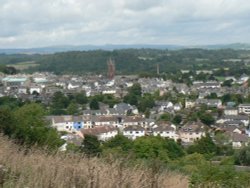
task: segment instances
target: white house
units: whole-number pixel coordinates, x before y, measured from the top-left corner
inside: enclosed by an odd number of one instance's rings
[[[136,125],[132,125],[134,126],[128,126],[123,129],[123,135],[130,139],[134,140],[139,137],[145,136],[145,130],[142,126]]]
[[[224,114],[227,115],[238,115],[238,109],[236,108],[230,107],[226,107],[224,110]]]
[[[20,86],[18,89],[18,93],[21,94],[27,94],[27,90],[28,91],[26,87]]]
[[[195,107],[195,103],[196,105],[195,101],[187,100],[185,100],[185,108],[191,108]]]
[[[40,86],[32,85],[34,86],[30,86],[29,90],[31,95],[32,94],[35,92],[40,94],[42,92],[42,88]]]
[[[115,116],[96,116],[92,118],[92,122],[94,126],[107,126],[105,125],[117,127],[118,125],[118,118]]]
[[[200,122],[189,122],[183,126],[179,131],[179,138],[183,141],[181,142],[188,143],[192,143],[196,140],[202,138],[200,137],[205,136],[205,125]]]
[[[246,146],[248,146],[249,142],[249,138],[248,136],[244,134],[240,134],[235,132],[231,133],[226,133],[229,137],[230,138],[230,142],[231,142],[234,149],[236,149]]]
[[[61,116],[53,116],[51,117],[52,127],[56,128],[59,131],[65,131],[70,133],[79,131],[81,129],[85,127],[82,116],[75,116],[67,115],[63,115]]]
[[[224,115],[224,116],[220,118],[215,122],[221,124],[226,122],[229,121],[240,121],[246,126],[248,126],[249,122],[249,117],[245,115]]]
[[[162,125],[160,125],[152,130],[153,131],[153,135],[155,136],[159,136],[158,135],[165,138],[170,138],[175,140],[176,141],[179,137],[177,133],[176,135],[176,127],[172,125],[166,124]]]
[[[238,106],[238,110],[240,114],[245,114],[250,115],[250,104],[241,104]]]
[[[125,116],[122,121],[122,125],[125,127],[130,126],[136,126],[141,125],[139,126],[145,127],[147,126],[147,122],[145,118],[137,116]]]

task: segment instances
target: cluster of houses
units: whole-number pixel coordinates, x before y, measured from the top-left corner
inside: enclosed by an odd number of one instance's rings
[[[248,144],[250,135],[249,126],[250,104],[230,105],[223,106],[221,99],[207,99],[207,96],[214,94],[219,97],[228,94],[238,94],[245,96],[249,96],[249,88],[245,84],[249,78],[247,75],[243,75],[239,78],[229,77],[227,78],[240,85],[233,87],[224,87],[220,81],[210,81],[204,82],[195,80],[191,86],[181,83],[174,83],[170,80],[164,80],[160,78],[138,78],[138,76],[116,76],[114,80],[109,80],[100,75],[90,75],[82,76],[66,75],[58,76],[51,73],[35,73],[30,75],[26,74],[9,75],[0,74],[0,96],[10,96],[32,101],[38,100],[45,104],[49,104],[55,92],[61,91],[66,94],[85,92],[87,96],[93,96],[97,94],[111,94],[120,99],[127,94],[127,89],[135,83],[140,83],[142,89],[142,93],[149,93],[154,94],[157,90],[162,95],[169,92],[175,94],[175,92],[185,94],[183,95],[197,94],[198,98],[194,100],[185,99],[185,103],[169,101],[155,101],[155,106],[150,110],[151,118],[145,118],[144,115],[139,113],[137,107],[124,103],[116,104],[113,108],[105,107],[98,110],[83,110],[82,115],[78,116],[65,115],[63,116],[51,116],[47,118],[58,131],[70,133],[70,140],[75,134],[79,138],[84,138],[84,135],[89,134],[96,135],[99,139],[104,141],[109,139],[120,133],[131,139],[135,139],[141,136],[150,135],[166,137],[176,140],[180,140],[184,144],[189,144],[202,137],[208,132],[212,135],[214,131],[220,131],[225,133],[235,148]],[[167,122],[162,122],[156,121],[158,115],[166,113],[175,114],[184,109],[187,110],[202,106],[203,105],[214,108],[220,109],[224,112],[221,116],[215,115],[214,118],[217,121],[213,125],[209,127],[199,122],[188,122],[183,121],[180,126]]]
[[[60,91],[66,94],[85,92],[87,96],[93,96],[97,94],[111,94],[119,98],[124,97],[127,93],[127,88],[132,86],[136,82],[140,84],[142,89],[142,93],[154,93],[159,90],[160,96],[167,92],[175,91],[182,94],[187,95],[191,93],[197,93],[200,99],[202,99],[214,92],[218,97],[229,93],[240,94],[244,96],[248,95],[249,91],[249,87],[244,87],[244,84],[240,85],[237,87],[223,87],[222,82],[214,81],[209,81],[205,82],[201,81],[193,81],[193,85],[189,86],[181,83],[175,83],[170,80],[164,80],[160,78],[140,78],[137,76],[125,75],[127,76],[116,76],[114,80],[110,80],[100,75],[88,75],[84,76],[64,75],[59,76],[51,73],[36,73],[32,74],[26,74],[8,75],[0,74],[0,96],[14,96],[22,99],[39,100],[47,104],[55,92]],[[229,77],[237,83],[244,83],[250,78],[244,74],[238,79]]]
[[[97,136],[100,140],[105,141],[111,138],[120,133],[132,140],[142,136],[151,135],[157,136],[158,135],[166,138],[170,138],[176,141],[180,138],[183,143],[192,143],[206,134],[207,128],[205,125],[200,122],[189,122],[184,125],[180,128],[177,128],[177,126],[169,122],[155,122],[155,120],[139,116],[120,116],[114,115],[110,116],[106,115],[94,115],[85,116],[87,115],[77,116],[70,116],[51,116],[46,118],[50,120],[52,127],[56,128],[59,131],[63,131],[69,133],[73,133],[79,135],[83,138],[85,134],[91,134]]]
[[[213,136],[216,131],[220,131],[228,137],[228,142],[230,142],[234,148],[239,148],[248,145],[250,139],[248,108],[250,108],[250,104],[242,104],[237,107],[239,108],[231,107],[224,107],[223,113],[220,117],[216,117],[216,121],[212,126],[207,126],[200,121],[194,122],[188,121],[179,125],[175,125],[172,123],[164,121],[157,121],[154,119],[146,118],[142,115],[138,113],[135,115],[130,116],[126,115],[126,110],[131,110],[136,108],[124,103],[121,103],[114,106],[113,110],[119,109],[121,113],[108,113],[109,110],[87,110],[83,112],[83,115],[77,116],[70,115],[56,116],[50,116],[46,118],[51,122],[51,126],[55,128],[59,131],[63,131],[69,133],[70,135],[74,134],[83,139],[85,134],[91,134],[97,136],[99,140],[105,141],[113,137],[118,134],[122,134],[132,140],[142,136],[147,136],[151,135],[174,139],[176,141],[180,141],[185,145],[191,144],[195,141],[208,133]]]

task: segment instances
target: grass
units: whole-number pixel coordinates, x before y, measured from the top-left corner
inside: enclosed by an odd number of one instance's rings
[[[188,187],[188,179],[180,174],[166,171],[160,172],[154,172],[148,168],[138,165],[139,166],[128,167],[124,166],[122,162],[113,158],[108,162],[98,158],[86,158],[81,155],[60,153],[50,154],[43,150],[33,149],[26,150],[21,148],[2,136],[0,136],[0,163],[6,171],[0,170],[0,187],[6,188],[13,187],[27,187],[44,188],[42,187],[51,188],[63,187],[86,188],[131,188],[159,188],[163,187],[176,188],[183,188]]]
[[[21,62],[14,65],[12,66],[19,70],[25,70],[29,68],[38,66],[40,64],[37,64],[33,61],[29,61],[25,62]]]

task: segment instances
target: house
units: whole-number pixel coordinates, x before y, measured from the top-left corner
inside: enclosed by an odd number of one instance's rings
[[[196,140],[202,138],[200,137],[205,136],[205,125],[203,123],[199,122],[187,122],[179,131],[179,138],[183,141],[181,142],[188,143],[192,143]]]
[[[235,149],[238,149],[245,146],[248,146],[249,142],[249,138],[248,136],[244,134],[240,134],[236,132],[230,133],[232,132],[227,132],[226,135],[228,135],[229,138],[231,143],[232,143],[232,147]]]
[[[118,127],[118,122],[119,124],[118,118],[115,116],[96,116],[92,117],[92,122],[94,126],[109,126]]]
[[[67,89],[69,90],[73,90],[79,88],[80,88],[80,84],[76,82],[72,82],[68,84]]]
[[[154,136],[158,136],[158,135],[165,138],[170,138],[175,140],[176,141],[179,137],[176,133],[176,127],[174,125],[166,124],[162,124],[152,129],[153,134]]]
[[[156,101],[155,104],[158,108],[159,113],[160,112],[164,112],[166,110],[170,108],[173,108],[174,106],[175,105],[171,102],[169,101]]]
[[[218,125],[216,126],[216,130],[219,130],[225,132],[237,133],[241,134],[245,134],[246,131],[244,130],[246,130],[244,126],[245,125],[240,124],[242,125],[229,124],[225,123],[226,124]]]
[[[138,109],[134,106],[129,105],[131,104],[123,103],[119,103],[113,106],[115,107],[112,107],[118,111],[120,112],[118,113],[124,114],[124,115],[133,113],[134,114],[138,114]]]
[[[238,115],[238,109],[233,107],[227,106],[226,108],[225,106],[224,113],[226,115]]]
[[[133,126],[140,126],[145,127],[147,126],[147,122],[145,118],[138,116],[125,116],[122,120],[122,124],[124,127]]]
[[[219,82],[215,82],[211,81],[210,82],[202,83],[198,83],[194,84],[194,87],[199,90],[202,89],[211,89],[220,88],[221,86]]]
[[[18,94],[27,94],[28,93],[28,89],[26,87],[22,86],[18,87]]]
[[[196,101],[196,105],[199,105],[197,106],[202,105],[207,105],[209,107],[214,107],[218,108],[222,106],[222,101],[218,99],[197,99]]]
[[[245,114],[250,115],[250,104],[240,104],[238,107],[239,114]]]
[[[196,105],[195,101],[187,100],[185,100],[185,108],[191,108],[195,107],[195,103]]]
[[[240,121],[246,126],[248,126],[249,122],[249,117],[245,115],[225,115],[223,116],[216,121],[216,123],[224,123],[228,121]]]
[[[143,126],[137,125],[130,125],[126,127],[123,130],[123,135],[128,138],[134,140],[139,137],[145,136],[145,128],[141,127]]]
[[[175,104],[173,108],[175,112],[176,111],[180,111],[182,109],[182,105],[180,104]]]
[[[237,83],[242,84],[248,81],[249,77],[248,75],[244,74],[243,73],[239,79],[238,79]]]
[[[98,140],[102,141],[106,141],[114,137],[118,134],[118,129],[112,126],[98,126],[88,129],[81,129],[81,132],[84,139],[85,134],[86,135],[93,135],[97,137],[98,139]]]
[[[42,88],[40,86],[36,85],[31,85],[29,88],[30,94],[37,93],[41,94],[40,93],[42,92]]]
[[[84,123],[81,116],[61,115],[63,116],[53,116],[51,117],[52,127],[56,128],[59,131],[65,131],[70,133],[78,131],[84,127]]]

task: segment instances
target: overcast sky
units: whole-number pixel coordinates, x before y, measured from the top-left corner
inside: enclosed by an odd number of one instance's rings
[[[0,0],[0,48],[11,48],[34,47],[57,45],[80,45],[91,44],[95,45],[112,44],[169,44],[188,45],[211,44],[234,43],[238,42],[245,43],[250,43],[250,1],[246,0]]]

